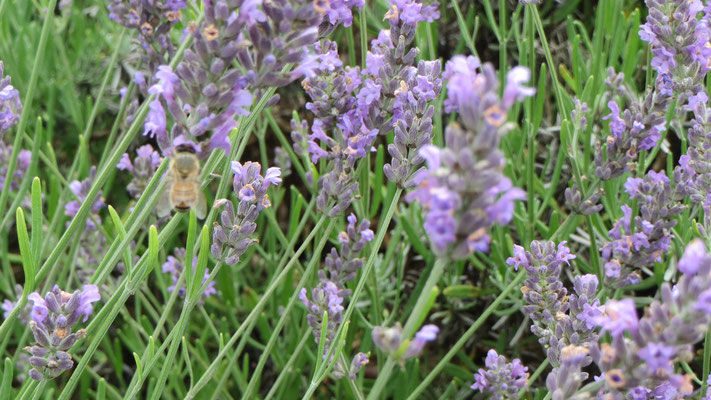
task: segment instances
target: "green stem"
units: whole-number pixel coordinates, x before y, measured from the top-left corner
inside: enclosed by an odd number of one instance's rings
[[[441,277],[445,266],[449,262],[445,256],[437,259],[423,288],[419,295],[418,299],[413,310],[405,324],[402,334],[402,339],[409,339],[422,321],[430,298],[430,294]],[[394,357],[390,354],[383,368],[379,371],[378,376],[368,396],[368,399],[376,399],[380,398],[380,394],[384,388],[396,362]]]
[[[400,197],[402,193],[402,189],[398,188],[392,198],[386,214],[384,218],[379,223],[378,231],[374,242],[371,248],[370,254],[362,270],[363,271],[359,279],[356,287],[352,294],[350,302],[343,314],[342,321],[349,321],[350,317],[353,312],[358,301],[359,296],[363,289],[373,268],[375,260],[383,241],[397,206]],[[334,337],[341,337],[344,328],[346,324],[341,323]],[[322,371],[315,371],[314,376],[326,377]],[[312,386],[319,384],[318,379],[316,382],[312,382]],[[323,368],[327,368],[326,364]]]
[[[33,400],[39,400],[41,397],[44,391],[44,389],[47,383],[47,379],[42,379],[36,387],[33,394],[32,399]]]
[[[519,271],[517,275],[514,279],[484,311],[464,334],[460,338],[434,368],[416,388],[406,400],[416,400],[425,389],[469,339],[474,334],[490,315],[509,294],[513,289],[519,285],[526,275],[524,271]]]
[[[296,360],[299,355],[301,355],[301,352],[307,341],[311,340],[311,335],[312,329],[309,327],[306,332],[302,336],[302,338],[292,353],[290,357],[285,365],[279,374],[275,382],[271,386],[269,391],[264,399],[265,400],[269,400],[275,396],[277,390],[283,381],[289,373],[295,371],[292,371],[292,367]]]
[[[326,220],[326,216],[322,216],[316,225],[294,255],[291,258],[284,268],[269,286],[253,309],[227,343],[223,347],[213,361],[193,387],[187,393],[185,399],[191,399],[195,397],[201,388],[205,386],[217,371],[217,367],[228,351],[245,331],[250,323],[260,315],[263,308],[276,288],[287,275],[298,258],[319,230]],[[327,230],[329,233],[332,228],[335,220],[332,219]]]
[[[704,395],[708,386],[707,379],[710,373],[711,365],[711,324],[707,328],[704,345],[703,364],[703,369],[701,393]]]
[[[7,164],[8,168],[6,172],[4,182],[11,182],[17,167],[17,160],[19,155],[23,133],[24,133],[30,114],[33,111],[31,106],[38,79],[39,71],[39,67],[43,62],[45,50],[50,28],[54,14],[54,12],[46,12],[45,15],[38,45],[34,60],[29,83],[25,98],[23,102],[23,108],[17,128],[10,159]],[[8,199],[10,184],[5,184],[0,193],[0,214],[5,215],[5,206]],[[54,10],[56,6],[57,0],[50,0],[47,6],[47,10]]]
[[[261,353],[258,363],[253,372],[247,388],[243,394],[243,398],[252,398],[252,393],[256,388],[257,383],[261,377],[261,373],[266,363],[277,340],[280,339],[280,333],[295,304],[301,290],[305,285],[306,281],[320,263],[321,258],[320,250],[313,253],[311,260],[298,285],[294,291],[277,324],[270,333],[270,338],[265,348]],[[324,240],[328,238],[328,233],[330,227],[324,235]],[[323,247],[319,243],[319,250]]]
[[[530,377],[528,380],[526,387],[522,388],[519,392],[519,397],[522,397],[526,391],[528,387],[531,387],[532,385],[543,372],[547,367],[549,365],[550,361],[547,357],[539,366]]]

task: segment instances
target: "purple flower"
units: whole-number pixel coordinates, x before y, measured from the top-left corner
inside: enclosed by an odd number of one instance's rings
[[[82,202],[84,202],[90,190],[96,174],[96,167],[92,166],[88,177],[81,181],[72,181],[69,186],[72,192],[76,197],[78,199],[67,203],[65,206],[65,214],[71,217],[76,216],[80,208]],[[86,225],[88,230],[92,231],[97,228],[94,221],[101,222],[101,219],[98,214],[106,205],[100,191],[93,204],[90,211],[92,215],[92,217],[87,218]]]
[[[666,112],[669,102],[668,96],[662,95],[655,91],[649,92],[645,99],[639,99],[635,90],[631,88],[625,83],[623,74],[617,74],[611,67],[608,72],[609,76],[605,82],[609,89],[608,93],[610,97],[617,95],[626,101],[626,108],[621,113],[620,106],[616,100],[611,100],[607,103],[610,113],[602,119],[610,120],[610,130],[611,136],[602,139],[602,143],[598,145],[595,160],[596,165],[595,170],[598,177],[604,180],[612,179],[620,176],[629,170],[633,170],[639,150],[649,150],[656,147],[666,126]]]
[[[471,387],[471,389],[491,394],[492,398],[503,399],[519,399],[518,392],[527,385],[528,375],[528,368],[522,365],[520,359],[515,359],[509,363],[504,356],[498,355],[494,349],[488,351],[485,361],[486,369],[479,369],[478,373],[474,374],[475,383]]]
[[[166,261],[162,266],[162,272],[171,274],[173,285],[168,287],[166,291],[170,292],[174,291],[181,275],[185,267],[185,261],[186,252],[185,248],[176,248],[173,252],[174,256],[168,256]],[[203,299],[207,298],[217,292],[214,281],[211,281],[207,286],[204,292],[202,293]],[[206,268],[204,274],[201,284],[205,283],[209,277],[209,268]],[[182,287],[178,289],[179,296],[185,296],[186,292],[186,288]],[[194,255],[193,262],[193,268],[197,265],[198,257]]]
[[[527,68],[518,66],[511,69],[508,73],[507,78],[507,82],[502,99],[503,108],[509,108],[517,101],[522,101],[527,97],[533,96],[535,93],[535,88],[522,86],[530,80],[530,70]]]
[[[671,359],[675,354],[674,348],[661,343],[648,343],[645,347],[641,348],[638,353],[639,357],[646,362],[648,370],[653,373],[659,370],[670,371],[672,367]]]
[[[7,299],[6,298],[3,302],[1,307],[3,311],[3,319],[7,319],[16,306],[16,302],[13,302]]]
[[[120,161],[117,165],[117,169],[129,171],[132,175],[132,179],[127,188],[130,195],[134,198],[138,199],[145,189],[150,180],[160,164],[161,160],[159,153],[153,149],[149,143],[140,147],[136,151],[137,155],[132,162],[128,154],[124,153]]]
[[[211,253],[215,258],[223,261],[228,265],[234,265],[238,262],[239,258],[256,239],[249,238],[256,230],[256,219],[262,210],[272,206],[267,191],[270,185],[276,185],[281,183],[281,172],[279,168],[267,168],[266,177],[261,176],[261,164],[254,162],[247,162],[243,165],[237,161],[233,161],[231,165],[234,174],[233,185],[234,192],[240,200],[236,211],[231,201],[224,199],[217,200],[214,205],[215,208],[223,207],[220,220],[220,224],[216,224],[213,230]]]
[[[659,91],[668,96],[674,95],[679,96],[679,105],[684,104],[689,97],[694,95],[701,89],[705,75],[710,70],[711,50],[707,45],[711,36],[709,22],[711,11],[698,0],[688,1],[673,0],[668,2],[648,1],[649,13],[646,23],[640,26],[639,34],[641,39],[649,43],[654,57],[650,63],[658,73],[656,84]]]
[[[426,343],[435,340],[439,332],[439,328],[436,325],[431,324],[423,326],[415,335],[415,338],[410,342],[402,357],[403,359],[407,359],[419,356],[421,353]]]
[[[519,189],[512,186],[510,181],[501,172],[499,166],[503,165],[501,153],[494,147],[485,151],[475,148],[476,140],[473,136],[462,130],[460,126],[453,124],[448,127],[445,135],[446,148],[436,150],[428,145],[420,149],[422,158],[428,161],[428,169],[416,175],[419,186],[405,197],[407,201],[416,200],[421,203],[425,211],[425,231],[429,234],[436,254],[446,254],[455,258],[465,257],[475,251],[486,251],[490,240],[487,229],[495,224],[503,224],[509,222],[513,215],[513,200],[522,198],[523,192]]]
[[[100,299],[97,286],[87,284],[82,291],[78,290],[72,293],[64,292],[56,285],[43,298],[36,292],[29,294],[28,299],[33,302],[32,320],[30,324],[36,343],[26,349],[32,356],[29,361],[32,368],[29,373],[30,377],[36,380],[47,379],[53,379],[73,366],[71,355],[67,352],[80,339],[86,336],[86,329],[81,329],[73,333],[73,328],[83,316],[84,323],[92,311],[92,304]]]
[[[598,282],[594,275],[577,276],[574,280],[574,292],[569,295],[560,278],[563,268],[570,265],[568,261],[575,258],[564,241],[556,246],[554,242],[532,241],[530,245],[531,251],[527,252],[520,246],[514,245],[514,256],[507,260],[508,265],[523,266],[527,274],[527,278],[521,290],[526,304],[521,310],[532,319],[531,331],[539,337],[539,342],[545,347],[548,358],[554,367],[560,367],[563,350],[568,346],[583,346],[597,341],[596,327],[599,320],[590,318],[597,316],[593,311],[600,310],[599,301],[595,299]],[[587,366],[591,360],[573,363],[581,367]]]
[[[11,77],[9,76],[4,77],[4,64],[0,60],[0,138],[2,138],[3,134],[17,124],[17,123],[22,112],[22,105],[20,100],[19,93],[11,84]]]
[[[45,300],[38,294],[38,293],[34,292],[28,295],[28,301],[31,301],[33,304],[31,315],[32,320],[41,326],[42,326],[49,313]]]
[[[529,266],[525,250],[524,248],[518,245],[514,245],[513,250],[513,257],[507,258],[506,263],[513,266],[516,271],[518,271],[518,268],[523,265],[525,267]]]
[[[681,258],[678,263],[678,269],[686,275],[691,276],[695,275],[699,269],[706,256],[706,249],[701,239],[695,239],[688,244]]]
[[[84,285],[76,312],[81,314],[84,316],[82,320],[85,323],[93,311],[92,303],[99,301],[101,297],[99,293],[97,285]]]
[[[144,135],[147,135],[152,138],[156,136],[160,139],[167,137],[166,124],[166,115],[160,101],[157,99],[149,103],[149,112],[144,127]]]
[[[648,266],[662,259],[662,255],[666,253],[671,243],[671,230],[676,224],[675,216],[681,214],[685,208],[681,201],[685,197],[687,188],[682,184],[677,184],[672,189],[669,178],[662,172],[649,171],[643,178],[628,178],[624,186],[631,199],[637,200],[640,215],[632,219],[632,209],[626,205],[622,205],[623,216],[609,232],[611,241],[604,244],[601,248],[602,257],[605,262],[605,283],[613,287],[619,287],[639,282],[640,278],[635,269]],[[675,177],[679,177],[680,172],[676,170]],[[635,233],[632,233],[633,221]]]
[[[608,331],[614,337],[619,337],[626,331],[634,333],[637,329],[639,321],[633,299],[624,299],[622,300],[610,300],[605,305],[605,311],[598,321],[598,325],[602,327],[602,331]]]
[[[31,159],[31,152],[27,150],[21,149],[17,159],[15,172],[10,181],[10,190],[17,191],[30,165]],[[1,134],[0,135],[0,191],[5,184],[5,177],[7,173],[13,150],[13,145],[6,144],[2,139]]]

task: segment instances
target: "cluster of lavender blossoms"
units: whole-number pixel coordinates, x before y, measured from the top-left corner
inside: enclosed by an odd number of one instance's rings
[[[4,138],[4,134],[18,123],[22,109],[19,93],[11,84],[11,76],[4,76],[4,64],[0,60],[0,191],[5,186],[5,179],[13,150],[13,145],[6,143]],[[19,153],[17,160],[15,172],[10,183],[10,190],[18,190],[21,181],[30,165],[31,152],[23,149]]]
[[[99,227],[102,221],[99,212],[107,206],[100,191],[90,210],[90,214],[86,220],[85,227],[82,231],[79,237],[79,244],[76,259],[76,264],[78,268],[77,273],[82,282],[88,283],[95,272],[97,266],[105,254],[106,244],[106,238]],[[69,187],[76,199],[69,202],[65,205],[65,215],[73,218],[76,216],[82,204],[85,200],[91,188],[94,179],[96,175],[96,167],[92,166],[88,177],[80,181],[76,180],[71,182]]]
[[[4,76],[4,65],[2,61],[0,61],[0,140],[4,135],[4,133],[16,125],[22,111],[22,105],[20,100],[19,93],[11,84],[11,76]]]
[[[441,65],[439,60],[427,61],[421,60],[415,65],[415,60],[420,50],[416,47],[412,47],[418,23],[426,21],[430,23],[439,18],[439,2],[433,1],[428,4],[424,1],[404,0],[391,0],[391,8],[385,16],[390,25],[390,29],[381,31],[376,39],[371,42],[371,48],[366,57],[366,67],[363,72],[364,87],[371,88],[370,92],[379,91],[379,98],[365,104],[366,107],[362,122],[384,134],[393,129],[395,143],[388,145],[388,152],[392,158],[391,162],[384,165],[384,173],[387,178],[401,187],[414,187],[417,183],[411,178],[425,161],[417,152],[423,146],[432,143],[434,106],[432,102],[440,95],[442,85],[441,74]]]
[[[527,274],[527,279],[521,289],[526,304],[521,310],[532,319],[531,331],[539,338],[539,342],[544,346],[549,360],[554,367],[559,366],[561,354],[564,348],[570,345],[587,347],[590,343],[597,342],[598,337],[594,329],[595,325],[590,325],[581,320],[581,315],[588,313],[590,309],[600,309],[599,300],[595,299],[599,282],[596,276],[589,274],[575,277],[573,287],[575,293],[568,293],[560,278],[564,266],[577,257],[567,248],[565,240],[556,246],[554,242],[531,241],[529,253],[522,247],[514,244],[513,255],[506,262],[516,268],[523,267]]]
[[[373,231],[369,229],[370,224],[368,220],[363,220],[358,225],[356,216],[352,214],[347,218],[348,222],[346,230],[339,233],[338,240],[341,245],[340,252],[333,248],[330,253],[326,256],[324,269],[319,271],[319,285],[311,290],[311,299],[308,298],[306,288],[302,288],[298,296],[308,310],[307,320],[313,331],[316,343],[319,343],[322,333],[324,313],[327,314],[327,319],[323,358],[327,355],[335,338],[336,331],[342,322],[343,302],[351,294],[351,290],[346,288],[346,284],[355,278],[358,271],[364,262],[364,258],[358,257],[367,242],[372,241],[374,236]],[[368,361],[367,355],[363,353],[356,353],[348,367],[338,359],[331,374],[338,379],[348,376],[350,380],[355,378],[357,373]]]
[[[596,325],[586,321],[587,316],[593,313],[599,313],[601,309],[600,302],[595,298],[599,282],[596,276],[588,274],[574,277],[574,293],[569,294],[560,278],[564,266],[577,257],[571,253],[564,240],[556,246],[554,242],[531,241],[529,253],[522,246],[514,245],[513,256],[506,261],[516,269],[523,267],[527,274],[527,279],[521,289],[526,304],[521,310],[532,320],[531,331],[536,335],[546,351],[548,359],[554,367],[547,377],[547,386],[556,399],[567,399],[574,394],[588,375],[580,370],[593,362],[586,349],[598,341]]]
[[[646,308],[643,316],[639,319],[633,299],[611,300],[606,303],[602,312],[586,315],[586,322],[601,326],[603,332],[610,332],[612,343],[592,344],[591,355],[603,374],[605,384],[599,395],[607,399],[615,400],[630,399],[678,399],[687,397],[693,393],[692,375],[678,373],[673,364],[679,362],[690,362],[695,356],[694,345],[702,340],[711,321],[711,257],[701,240],[696,239],[688,245],[678,264],[678,269],[682,275],[675,286],[665,283],[661,286],[661,297]]]
[[[708,44],[711,39],[711,7],[698,0],[646,0],[649,12],[646,23],[640,26],[639,37],[649,43],[653,57],[650,65],[658,72],[656,86],[663,96],[677,96],[678,107],[685,104],[687,99],[703,90],[703,81],[711,66],[711,48]]]
[[[10,190],[17,190],[29,167],[31,162],[31,151],[25,149],[21,149],[18,154],[15,171],[10,182]],[[5,179],[9,166],[14,146],[5,142],[0,135],[0,189],[1,191],[5,184]]]
[[[606,139],[604,145],[598,146],[595,159],[596,167],[595,172],[600,179],[605,180],[616,178],[629,171],[634,170],[639,151],[648,150],[656,147],[666,129],[666,114],[671,97],[656,90],[649,91],[644,100],[639,99],[632,88],[624,82],[624,77],[622,73],[617,74],[610,68],[608,77],[605,82],[609,89],[608,96],[618,96],[627,102],[627,108],[621,113],[619,103],[613,99],[607,103],[610,113],[602,119],[609,119],[610,135]]]
[[[141,91],[145,93],[147,87],[146,76],[151,77],[159,65],[167,64],[175,54],[175,47],[171,38],[171,28],[180,21],[181,10],[186,8],[186,0],[110,0],[108,5],[109,17],[119,24],[136,31],[138,35],[138,43],[142,51],[138,53],[141,55],[142,69],[134,72],[133,80]]]
[[[239,162],[233,160],[231,166],[234,174],[233,189],[239,200],[236,211],[232,202],[226,199],[217,200],[214,205],[215,208],[223,207],[219,222],[214,222],[211,250],[213,257],[228,265],[235,265],[250,245],[258,241],[250,237],[256,229],[256,220],[260,211],[271,206],[267,190],[270,185],[277,185],[282,182],[280,169],[275,167],[268,168],[264,177],[261,174],[261,165],[256,162],[247,162],[243,165]]]
[[[42,298],[37,292],[31,293],[27,299],[33,303],[31,314],[30,326],[36,343],[25,348],[31,355],[29,361],[33,369],[29,371],[29,375],[33,380],[52,379],[58,376],[64,371],[71,369],[73,365],[72,357],[67,351],[80,339],[86,336],[87,332],[84,328],[73,333],[73,328],[79,321],[86,322],[92,311],[92,304],[101,298],[97,287],[93,285],[85,285],[82,290],[78,290],[72,293],[63,292],[57,285]]]
[[[446,64],[444,76],[448,79],[448,97],[444,104],[447,112],[458,111],[462,125],[454,123],[447,127],[445,134],[445,148],[428,145],[421,148],[419,153],[427,162],[427,169],[417,174],[418,187],[405,198],[409,201],[419,200],[425,210],[424,227],[429,236],[436,254],[449,256],[455,259],[463,258],[475,251],[488,251],[490,239],[487,229],[495,224],[508,224],[513,217],[514,201],[525,197],[521,189],[513,187],[511,182],[503,173],[506,160],[498,148],[501,137],[505,132],[507,114],[514,103],[534,94],[534,89],[522,85],[530,79],[530,71],[523,67],[515,67],[508,74],[507,83],[501,99],[498,94],[498,82],[493,66],[486,64],[482,66],[476,57],[456,56]]]
[[[632,221],[633,209],[627,205],[621,205],[623,217],[617,221],[608,234],[612,240],[602,245],[601,252],[604,263],[604,280],[606,285],[615,288],[640,282],[640,276],[636,269],[651,266],[654,262],[662,260],[662,255],[668,251],[672,238],[672,229],[677,223],[675,217],[683,212],[684,207],[681,202],[689,193],[689,187],[684,182],[681,169],[677,168],[675,172],[675,186],[671,187],[671,182],[664,172],[649,171],[643,178],[629,177],[623,187],[632,200],[636,200],[639,213]]]
[[[412,340],[403,337],[402,332],[402,327],[399,323],[394,326],[389,328],[378,326],[374,327],[372,333],[373,342],[379,349],[403,364],[405,360],[419,356],[422,352],[426,343],[433,341],[436,339],[440,329],[435,325],[431,324],[425,325],[417,332]]]
[[[185,267],[186,257],[186,248],[176,248],[173,252],[174,256],[168,256],[165,263],[162,266],[162,272],[171,274],[173,285],[167,288],[167,292],[173,292],[178,284],[181,275]],[[215,286],[215,282],[212,281],[207,284],[205,291],[202,293],[203,299],[217,293]],[[201,285],[207,281],[210,273],[209,268],[206,268],[204,274]],[[184,297],[186,293],[185,287],[180,287],[178,290],[178,295]],[[197,265],[198,257],[194,255],[193,264],[193,268]]]
[[[229,134],[237,125],[235,117],[248,114],[245,108],[252,104],[252,94],[248,88],[259,93],[263,88],[283,86],[302,76],[312,76],[317,61],[309,55],[308,47],[317,39],[319,25],[328,11],[333,11],[333,7],[323,8],[316,2],[301,0],[277,0],[265,2],[236,0],[217,0],[204,3],[204,20],[199,24],[191,24],[187,29],[193,40],[175,71],[166,65],[160,65],[155,75],[155,84],[147,91],[158,96],[150,104],[150,111],[145,124],[145,133],[156,137],[163,154],[169,154],[173,147],[183,143],[191,143],[203,157],[207,150],[220,148],[229,153],[230,147]],[[172,114],[173,124],[169,130],[165,108]],[[284,69],[289,62],[296,66],[290,71]],[[271,104],[279,100],[276,96],[268,100]],[[209,139],[204,139],[206,132],[213,132]]]
[[[509,363],[504,356],[500,355],[494,350],[490,349],[485,360],[486,369],[479,369],[478,373],[474,374],[475,383],[470,388],[488,394],[489,398],[493,400],[515,400],[519,398],[518,392],[526,387],[528,380],[528,368],[523,365],[519,359],[515,359]]]
[[[117,165],[117,169],[127,171],[132,175],[132,179],[127,188],[128,192],[134,199],[138,199],[145,189],[148,183],[162,161],[158,152],[157,153],[149,143],[138,148],[136,151],[137,156],[132,161],[128,153],[124,153],[121,159]]]
[[[389,146],[389,152],[394,158],[392,164],[385,165],[384,170],[387,177],[401,186],[405,185],[414,186],[410,181],[411,176],[424,159],[416,154],[416,149],[431,142],[434,107],[428,103],[435,99],[441,90],[440,67],[439,61],[422,61],[414,67],[418,49],[410,47],[414,39],[417,23],[426,20],[431,22],[440,16],[437,12],[438,2],[427,6],[417,0],[392,0],[390,9],[385,17],[390,23],[390,29],[381,31],[377,39],[372,41],[371,48],[366,57],[366,69],[344,66],[338,55],[336,43],[326,40],[314,45],[318,65],[314,70],[314,75],[301,83],[311,100],[305,107],[315,115],[310,131],[306,122],[299,123],[292,121],[294,148],[299,155],[309,153],[312,163],[324,158],[330,162],[328,172],[319,177],[317,208],[331,216],[338,215],[348,208],[358,191],[358,184],[354,176],[356,162],[374,150],[372,143],[379,134],[383,135],[394,129],[395,143]],[[306,179],[312,179],[310,171]]]
[[[703,91],[690,98],[688,107],[693,111],[694,117],[691,121],[691,127],[688,132],[689,147],[686,154],[680,157],[677,169],[680,173],[684,183],[689,190],[691,201],[704,209],[704,225],[701,232],[707,232],[711,225],[711,152],[707,149],[711,148],[711,111],[708,107],[708,97]]]

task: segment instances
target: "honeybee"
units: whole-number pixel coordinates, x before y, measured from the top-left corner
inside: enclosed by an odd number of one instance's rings
[[[199,178],[200,172],[200,163],[196,155],[194,148],[188,145],[178,145],[169,166],[169,170],[166,176],[166,186],[159,201],[156,209],[158,217],[163,217],[169,215],[171,210],[175,210],[179,212],[187,212],[191,209],[195,210],[196,217],[200,219],[204,219],[206,215],[206,202]]]

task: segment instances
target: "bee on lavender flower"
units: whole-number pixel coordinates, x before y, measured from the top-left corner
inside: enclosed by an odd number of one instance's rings
[[[161,218],[170,214],[171,209],[184,213],[194,208],[197,218],[204,219],[207,211],[205,196],[202,190],[199,178],[200,174],[200,162],[193,147],[186,144],[182,144],[177,146],[173,157],[170,163],[169,170],[166,177],[166,186],[157,205],[157,215]]]

